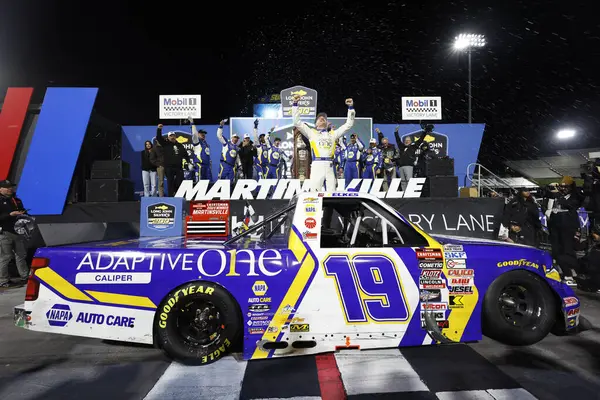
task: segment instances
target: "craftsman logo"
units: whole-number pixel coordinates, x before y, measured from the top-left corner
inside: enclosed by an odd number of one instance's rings
[[[473,287],[471,286],[453,286],[449,288],[449,292],[451,293],[460,294],[465,294],[465,295],[469,294],[473,294]]]
[[[442,254],[440,251],[430,250],[432,251],[424,250],[417,250],[416,253],[417,258],[422,259],[427,259],[427,260],[431,259],[433,260],[442,258]]]
[[[50,326],[57,327],[64,327],[73,317],[71,310],[69,305],[61,304],[55,304],[46,314],[47,319]]]
[[[466,261],[463,259],[447,259],[446,263],[447,267],[447,268],[451,269],[462,268],[466,268]]]
[[[450,295],[449,298],[449,305],[451,309],[456,308],[464,308],[463,297],[462,295]]]
[[[314,218],[310,217],[305,219],[305,225],[308,229],[312,229],[316,227],[317,223],[317,222]]]
[[[421,273],[421,277],[423,277],[439,279],[441,276],[442,271],[440,270],[422,270]]]
[[[445,303],[422,303],[421,305],[423,310],[433,311],[440,310],[447,310],[449,306]]]
[[[474,270],[472,269],[459,269],[457,270],[449,270],[447,274],[448,276],[463,277],[473,277],[474,275]]]

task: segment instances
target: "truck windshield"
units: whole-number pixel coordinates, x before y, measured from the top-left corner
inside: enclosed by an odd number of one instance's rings
[[[248,229],[226,241],[224,245],[232,244],[244,238],[251,239],[267,240],[281,232],[286,232],[291,225],[293,218],[297,201],[297,196],[294,196],[288,205],[276,211],[262,220],[254,223],[250,223]]]

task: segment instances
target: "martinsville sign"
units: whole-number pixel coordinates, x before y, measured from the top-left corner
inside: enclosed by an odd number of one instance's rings
[[[291,199],[299,192],[311,191],[311,183],[308,179],[303,183],[298,179],[267,179],[255,180],[243,179],[238,181],[231,191],[231,182],[227,180],[217,180],[212,187],[208,190],[208,180],[200,181],[195,186],[192,180],[183,181],[174,197],[184,198],[188,201],[210,200],[214,199],[227,200],[242,200],[267,199],[269,191],[273,190],[272,200]],[[392,180],[387,191],[381,191],[385,179],[355,179],[344,189],[346,182],[342,179],[338,180],[338,191],[355,191],[372,194],[380,198],[419,198],[426,178],[412,178],[408,183],[405,191],[401,191],[400,187],[401,180],[397,178]]]

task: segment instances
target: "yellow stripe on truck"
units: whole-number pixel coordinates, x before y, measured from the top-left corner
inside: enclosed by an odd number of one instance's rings
[[[297,274],[289,288],[286,294],[270,324],[269,327],[276,327],[277,331],[273,333],[269,333],[267,329],[261,340],[274,341],[281,332],[281,329],[287,320],[289,319],[290,311],[284,313],[283,309],[288,305],[292,307],[296,306],[300,296],[307,284],[313,271],[316,266],[314,259],[310,254],[306,254],[307,250],[304,244],[297,235],[295,231],[291,230],[290,233],[289,247],[295,256],[298,262],[302,261],[303,256],[304,260]],[[269,352],[256,347],[251,359],[262,359],[268,357]]]
[[[62,277],[49,267],[46,267],[35,270],[35,276],[37,277],[50,287],[58,292],[67,299],[92,302],[93,300]]]
[[[111,304],[140,307],[156,309],[158,307],[147,297],[128,295],[111,293],[91,291],[86,291],[86,293],[93,297],[100,302],[110,304]]]

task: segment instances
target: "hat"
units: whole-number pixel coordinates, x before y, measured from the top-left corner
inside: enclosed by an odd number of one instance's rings
[[[249,140],[250,136],[247,132],[245,135],[244,133],[244,139],[248,138]]]
[[[17,186],[8,180],[1,180],[0,183],[0,188],[11,188],[15,186]]]
[[[232,136],[232,139],[234,137],[238,137],[239,139],[239,135],[236,133],[235,132]]]
[[[322,112],[320,113],[318,113],[315,118],[315,123],[320,117],[324,117],[327,121],[327,117],[328,118],[326,113]]]
[[[563,184],[568,186],[573,185],[574,181],[572,177],[570,176],[563,176],[562,180],[561,180],[560,184],[563,185]]]
[[[198,130],[198,134],[206,134],[207,132],[206,131],[201,129],[202,130]]]
[[[172,136],[170,135],[176,136],[175,132],[171,132],[173,131],[169,132],[168,132],[167,136]]]
[[[377,143],[376,139],[375,138],[371,138],[369,142],[372,143]]]

